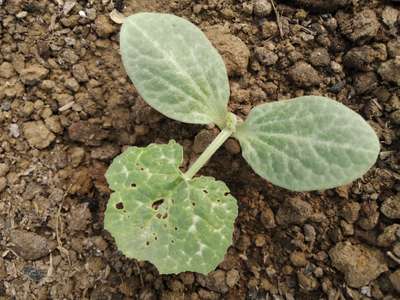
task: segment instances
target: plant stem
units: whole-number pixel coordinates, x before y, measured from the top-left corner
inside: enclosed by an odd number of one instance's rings
[[[190,180],[208,161],[210,158],[222,145],[232,134],[233,132],[232,130],[228,128],[224,128],[213,141],[206,149],[190,167],[188,171],[183,175],[186,180]]]

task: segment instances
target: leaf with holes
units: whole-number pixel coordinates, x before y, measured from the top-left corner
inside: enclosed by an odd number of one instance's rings
[[[185,19],[173,15],[156,13],[139,13],[128,17],[124,21],[120,34],[120,45],[123,64],[130,78],[140,94],[147,103],[157,110],[170,118],[188,123],[201,124],[216,123],[221,129],[225,124],[225,119],[228,112],[227,107],[230,91],[226,68],[221,57],[200,29]]]
[[[236,135],[240,142],[243,156],[253,169],[261,176],[277,185],[291,190],[302,191],[325,189],[347,184],[364,174],[375,162],[379,153],[379,141],[374,131],[362,117],[342,104],[327,98],[315,96],[306,96],[290,100],[268,103],[255,107],[250,113],[247,119],[238,129]]]
[[[155,265],[162,274],[178,273],[188,271],[197,272],[205,274],[215,269],[218,264],[223,260],[226,250],[231,245],[234,223],[238,210],[235,198],[231,196],[225,184],[210,177],[197,177],[191,180],[184,180],[179,168],[183,158],[183,151],[181,146],[173,141],[166,145],[151,144],[145,148],[131,147],[115,159],[105,175],[113,192],[108,203],[105,215],[105,228],[113,235],[119,249],[128,257],[149,261]]]

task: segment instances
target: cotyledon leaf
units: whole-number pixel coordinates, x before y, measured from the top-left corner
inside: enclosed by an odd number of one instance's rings
[[[227,112],[227,107],[230,91],[226,68],[222,58],[201,30],[187,20],[170,14],[150,13],[137,13],[125,19],[120,32],[120,45],[123,64],[130,78],[145,101],[154,108],[170,118],[187,123],[203,124],[214,123],[223,128]]]
[[[257,174],[265,178],[274,184],[295,191],[307,191],[331,188],[347,184],[363,175],[375,162],[379,153],[380,147],[379,141],[374,131],[362,117],[342,104],[328,98],[316,96],[305,96],[290,100],[268,103],[256,107],[252,110],[244,123],[238,128],[236,135],[242,147],[243,156]]]
[[[210,177],[197,177],[188,181],[183,178],[179,168],[182,161],[183,151],[180,145],[172,141],[166,145],[160,145],[152,144],[144,148],[131,147],[114,159],[106,174],[107,180],[113,192],[107,206],[104,223],[106,228],[113,236],[119,249],[127,256],[135,259],[149,261],[155,265],[161,274],[177,273],[187,271],[197,272],[205,274],[213,270],[223,260],[226,250],[231,245],[235,219],[238,210],[235,198],[230,195],[229,190],[225,184]]]

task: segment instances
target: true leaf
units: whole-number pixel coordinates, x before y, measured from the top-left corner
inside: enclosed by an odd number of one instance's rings
[[[160,145],[152,144],[145,148],[131,147],[115,159],[105,175],[113,192],[108,203],[105,215],[105,227],[114,237],[119,250],[129,257],[149,261],[155,265],[161,274],[177,273],[187,271],[198,272],[206,274],[214,269],[223,259],[226,251],[232,242],[233,227],[237,212],[236,200],[230,194],[225,184],[210,177],[197,177],[189,181],[183,179],[179,167],[182,162],[183,151],[181,146],[172,141],[166,145]]]
[[[379,153],[379,141],[374,131],[362,117],[347,107],[331,99],[315,96],[306,96],[288,100],[264,104],[256,107],[251,111],[247,119],[238,129],[236,136],[239,140],[242,147],[243,156],[256,173],[278,186],[297,191],[304,191],[325,189],[347,184],[363,175],[375,162]]]
[[[185,19],[170,14],[150,13],[139,13],[126,18],[122,26],[120,34],[120,44],[123,64],[130,78],[144,100],[154,108],[170,118],[188,123],[202,124],[215,123],[220,127],[224,126],[230,92],[228,79],[225,66],[221,57],[200,29]]]

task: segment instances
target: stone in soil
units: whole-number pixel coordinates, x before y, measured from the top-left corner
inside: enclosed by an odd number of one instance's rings
[[[12,230],[10,233],[10,240],[13,249],[18,255],[27,260],[36,260],[45,256],[55,249],[56,245],[55,241],[50,241],[43,237],[35,233],[22,230]]]
[[[313,211],[311,205],[307,202],[303,200],[298,197],[287,199],[280,207],[276,215],[276,220],[279,225],[298,224],[303,224],[307,219],[311,217]]]
[[[383,201],[381,205],[380,210],[385,216],[391,219],[400,219],[400,195],[394,195],[396,196],[389,197]]]
[[[400,74],[399,69],[400,71],[400,57],[398,56],[395,58],[387,61],[381,64],[379,68],[378,67],[378,72],[382,79],[390,83],[393,83],[400,87]]]
[[[44,149],[48,147],[54,140],[56,138],[54,134],[50,131],[49,130],[42,121],[34,121],[30,122],[27,122],[23,124],[23,131],[24,135],[28,142],[30,146],[39,149]]]
[[[364,245],[353,245],[349,242],[340,242],[328,252],[332,262],[333,266],[344,274],[346,282],[349,286],[357,288],[367,285],[381,274],[389,270],[384,257],[383,253],[376,249],[368,247]]]
[[[310,65],[306,62],[300,61],[301,62],[297,62],[294,66],[289,69],[288,73],[289,77],[293,83],[299,87],[303,87],[305,88],[313,86],[318,86],[321,82],[322,81],[321,77],[317,71]]]
[[[226,66],[228,75],[230,76],[237,75],[242,75],[246,73],[249,60],[250,56],[250,52],[246,44],[239,38],[229,33],[221,26],[215,26],[208,29],[205,33],[211,42],[218,51],[222,56]]]

